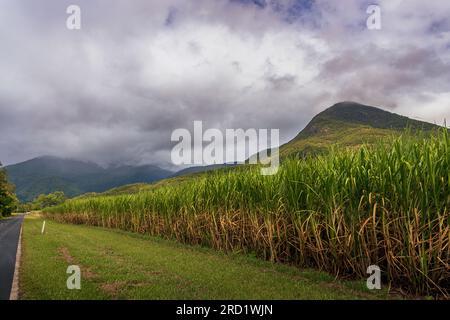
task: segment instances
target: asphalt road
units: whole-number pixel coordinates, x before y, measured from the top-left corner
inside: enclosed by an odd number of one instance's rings
[[[16,254],[19,238],[20,230],[23,220],[24,215],[20,215],[1,220],[0,221],[0,300],[9,300],[13,279],[15,267]]]

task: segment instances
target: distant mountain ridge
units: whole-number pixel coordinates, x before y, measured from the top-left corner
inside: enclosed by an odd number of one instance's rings
[[[152,165],[134,166],[122,166],[111,168],[103,168],[95,163],[76,160],[59,158],[51,156],[43,156],[20,163],[5,167],[10,181],[16,185],[16,194],[21,201],[30,201],[40,194],[45,194],[57,191],[62,191],[68,196],[73,197],[88,192],[102,192],[112,188],[128,184],[137,183],[150,183],[168,177],[174,173]]]

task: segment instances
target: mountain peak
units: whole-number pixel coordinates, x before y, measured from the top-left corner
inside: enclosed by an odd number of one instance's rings
[[[360,107],[368,107],[378,109],[380,108],[373,107],[366,105],[353,101],[343,101],[336,103],[332,106],[327,109],[331,109],[334,108],[339,109],[351,107],[357,108]]]
[[[314,135],[328,130],[337,123],[341,124],[358,125],[381,129],[403,130],[406,128],[430,130],[437,126],[429,123],[416,120],[387,111],[380,108],[366,105],[351,101],[345,101],[337,103],[315,116],[312,120],[298,136],[299,138]]]
[[[321,118],[325,117],[343,121],[369,125],[377,127],[389,127],[389,123],[393,122],[393,119],[397,120],[401,118],[405,120],[409,118],[389,112],[377,107],[374,107],[350,101],[346,101],[337,103],[318,114],[317,117]],[[400,127],[404,128],[401,124]]]

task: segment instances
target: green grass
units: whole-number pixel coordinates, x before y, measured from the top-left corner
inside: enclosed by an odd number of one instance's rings
[[[365,288],[365,282],[348,282],[338,281],[326,273],[309,270],[301,270],[292,266],[275,264],[239,254],[225,254],[206,248],[183,245],[176,242],[131,233],[84,226],[70,225],[47,221],[45,235],[40,233],[43,220],[36,216],[27,216],[24,222],[20,290],[20,299],[372,299],[387,298],[387,290],[371,291]],[[66,288],[67,270],[68,265],[79,265],[82,271],[81,290],[70,290]]]

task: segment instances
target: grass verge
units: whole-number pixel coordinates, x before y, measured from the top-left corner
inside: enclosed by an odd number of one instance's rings
[[[309,270],[301,270],[292,266],[276,264],[239,254],[225,254],[210,249],[185,245],[172,241],[132,233],[85,226],[61,224],[53,221],[46,221],[46,231],[45,235],[40,234],[43,221],[38,215],[26,216],[23,229],[23,237],[20,292],[20,299],[382,299],[388,297],[386,290],[372,291],[367,290],[363,281],[345,281],[337,280],[325,273]],[[69,265],[79,265],[81,269],[81,290],[69,290],[66,286],[67,277],[66,270]]]

